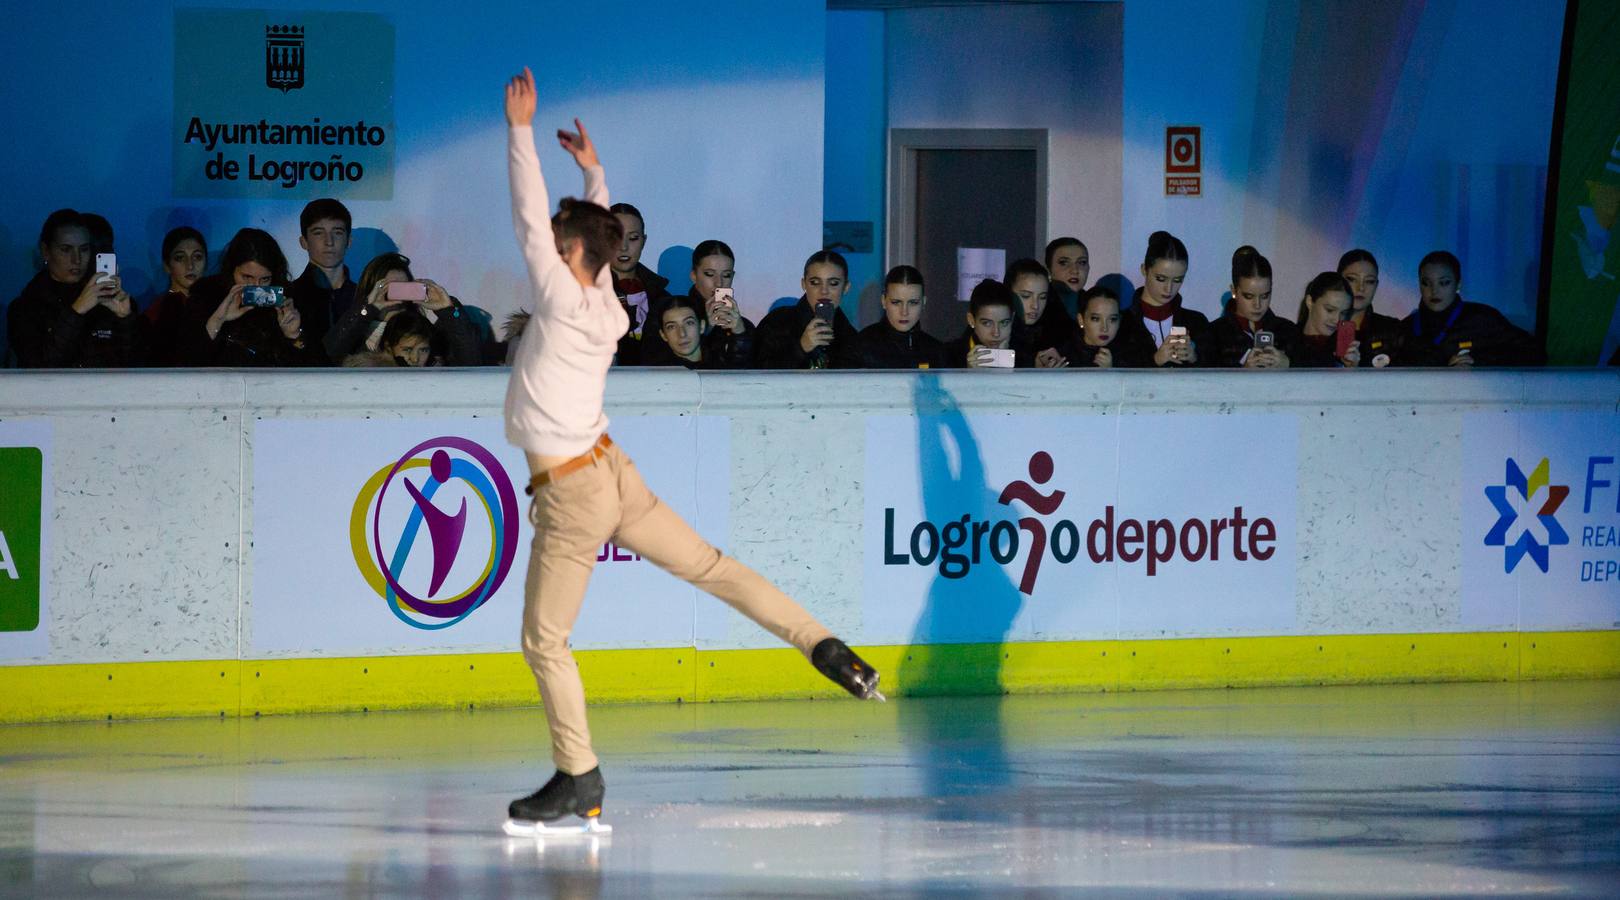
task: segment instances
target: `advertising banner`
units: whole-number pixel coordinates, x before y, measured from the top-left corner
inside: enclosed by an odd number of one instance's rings
[[[1517,627],[1525,631],[1620,628],[1620,414],[1609,412],[1532,413],[1473,413],[1464,418],[1462,500],[1463,625],[1485,629]]]
[[[872,643],[973,642],[1289,633],[1295,629],[1295,551],[1297,420],[1289,415],[989,416],[946,415],[870,417],[866,425],[863,639]]]
[[[49,527],[51,519],[51,428],[49,422],[0,422],[0,659],[25,659],[49,655]]]
[[[253,445],[253,553],[250,645],[254,654],[369,654],[440,649],[516,649],[533,528],[529,521],[525,455],[506,442],[499,417],[440,420],[263,420],[255,426]],[[698,483],[708,496],[728,497],[730,485],[725,453],[730,423],[713,417],[629,417],[615,420],[611,434],[633,460],[649,487],[711,542],[724,547],[728,505],[699,502]],[[695,591],[622,547],[602,546],[572,642],[576,648],[692,646]]]
[[[387,200],[393,198],[395,28],[386,18],[372,13],[178,8],[175,12],[173,158],[174,195],[181,197],[303,199],[338,195],[347,200]]]

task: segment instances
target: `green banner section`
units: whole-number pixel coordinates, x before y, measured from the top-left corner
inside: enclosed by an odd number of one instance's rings
[[[1575,17],[1572,47],[1568,58],[1564,121],[1560,144],[1547,340],[1550,364],[1588,366],[1611,363],[1620,347],[1620,227],[1620,51],[1615,40],[1620,36],[1620,4],[1610,0],[1572,2],[1570,14]]]
[[[37,447],[0,448],[0,632],[24,632],[38,629],[40,622],[40,599],[43,453]]]

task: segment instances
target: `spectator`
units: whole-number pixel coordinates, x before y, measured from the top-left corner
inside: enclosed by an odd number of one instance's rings
[[[1141,346],[1150,356],[1153,367],[1183,367],[1207,365],[1202,358],[1210,341],[1208,319],[1201,313],[1184,307],[1180,293],[1188,267],[1188,255],[1183,242],[1166,232],[1158,231],[1150,235],[1141,271],[1145,284],[1134,292],[1132,305],[1122,315],[1122,332],[1127,340]]]
[[[925,303],[924,277],[919,270],[909,265],[893,267],[886,275],[881,300],[883,315],[878,321],[862,330],[858,335],[862,366],[869,369],[919,369],[940,368],[943,364],[943,345],[924,331],[920,324]]]
[[[431,321],[411,303],[405,303],[388,320],[381,333],[378,350],[363,350],[345,357],[343,367],[364,367],[370,365],[370,354],[379,353],[393,365],[403,367],[474,366],[478,361],[477,334],[468,319],[441,314],[436,321]]]
[[[1337,335],[1340,325],[1350,320],[1354,304],[1352,287],[1344,277],[1335,272],[1322,272],[1309,283],[1302,300],[1299,320],[1302,334],[1293,365],[1302,368],[1357,368],[1361,363],[1359,342],[1352,341],[1342,359],[1337,353]]]
[[[690,277],[693,284],[687,296],[694,300],[702,314],[699,318],[706,321],[703,341],[706,357],[725,361],[715,367],[723,368],[747,368],[753,366],[757,331],[755,324],[741,314],[732,289],[735,272],[735,255],[725,242],[711,239],[699,243],[693,250]]]
[[[1075,237],[1063,236],[1049,242],[1045,249],[1045,266],[1051,272],[1051,297],[1061,302],[1071,321],[1080,314],[1079,304],[1080,293],[1085,290],[1089,277],[1089,251],[1085,244]]]
[[[1124,337],[1118,294],[1109,287],[1098,285],[1085,291],[1081,298],[1081,313],[1078,319],[1078,332],[1065,356],[1074,368],[1134,368],[1147,366],[1149,362],[1141,347]]]
[[[320,198],[307,203],[300,216],[300,246],[307,252],[309,261],[304,271],[286,290],[301,316],[308,340],[318,347],[322,346],[334,323],[343,317],[354,305],[356,290],[344,260],[352,239],[352,215],[344,204],[333,198]]]
[[[947,368],[990,368],[995,367],[989,350],[1013,350],[1015,368],[1034,368],[1033,353],[1012,347],[1014,323],[1020,305],[1017,298],[1003,283],[985,278],[971,292],[965,334],[944,346],[945,364]]]
[[[1421,366],[1470,368],[1476,366],[1530,366],[1543,364],[1544,355],[1532,336],[1512,324],[1499,312],[1488,305],[1464,301],[1460,295],[1460,262],[1452,253],[1437,250],[1424,257],[1419,264],[1420,304],[1402,323],[1403,340],[1397,364],[1405,366]]]
[[[1020,301],[1020,315],[1015,320],[1014,345],[1034,355],[1036,368],[1060,368],[1070,364],[1064,354],[1077,336],[1076,317],[1066,313],[1062,302],[1049,302],[1052,281],[1046,268],[1038,261],[1026,258],[1017,260],[1008,267],[1004,283]]]
[[[332,328],[325,341],[324,350],[333,362],[340,362],[359,350],[381,350],[383,332],[389,319],[410,307],[429,315],[439,338],[436,353],[446,364],[454,366],[476,365],[479,361],[477,332],[457,299],[434,281],[414,278],[408,257],[395,253],[384,253],[371,260],[363,270],[356,287],[357,301]],[[421,285],[420,300],[389,298],[391,284]]]
[[[1352,291],[1354,307],[1351,318],[1357,329],[1357,341],[1365,352],[1360,354],[1362,367],[1380,367],[1388,366],[1398,353],[1403,333],[1400,320],[1377,312],[1372,308],[1379,282],[1379,266],[1372,253],[1364,249],[1353,249],[1340,257],[1337,273],[1345,278]],[[1299,320],[1304,321],[1303,308]]]
[[[82,214],[68,208],[54,211],[42,226],[38,247],[46,268],[32,279],[8,308],[8,335],[19,366],[27,368],[120,368],[139,364],[141,353],[141,320],[118,275],[99,277],[93,273],[95,246],[91,228]]]
[[[207,248],[205,238],[197,229],[182,225],[168,232],[161,245],[162,268],[168,278],[167,290],[150,305],[145,313],[150,341],[149,364],[158,367],[177,367],[185,365],[186,326],[200,316],[189,307],[193,288],[207,269]]]
[[[615,359],[617,365],[641,365],[645,323],[648,319],[651,302],[667,295],[668,281],[640,262],[647,240],[644,218],[638,208],[628,203],[616,203],[610,209],[625,231],[616,256],[610,260],[614,289],[629,318],[630,328],[620,340]]]
[[[1221,367],[1261,369],[1288,368],[1298,351],[1299,331],[1295,324],[1275,314],[1271,309],[1272,287],[1272,269],[1268,260],[1252,247],[1243,245],[1233,254],[1232,262],[1231,299],[1221,317],[1210,326],[1211,349],[1210,364]]]
[[[848,265],[836,251],[822,250],[810,256],[805,265],[801,281],[802,294],[797,303],[773,310],[759,324],[756,339],[757,363],[762,368],[787,369],[859,368],[861,364],[857,333],[838,306],[848,289]]]
[[[689,369],[709,370],[748,368],[752,362],[753,329],[736,333],[729,328],[708,327],[706,310],[696,295],[690,294],[676,296],[666,295],[654,301],[649,313],[649,322],[657,323],[656,335],[645,337],[645,366],[684,366]]]
[[[199,280],[192,289],[191,316],[182,350],[190,365],[230,367],[282,367],[326,365],[319,347],[307,340],[302,327],[302,317],[295,304],[284,295],[288,282],[287,260],[274,238],[265,231],[246,227],[237,232],[224,251],[219,273]],[[244,301],[246,287],[282,288],[282,302],[273,306],[248,306]]]

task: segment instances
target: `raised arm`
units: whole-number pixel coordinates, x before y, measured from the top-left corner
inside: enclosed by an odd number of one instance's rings
[[[577,132],[558,130],[557,138],[561,147],[572,156],[581,169],[584,177],[584,199],[606,209],[610,207],[609,196],[605,181],[605,174],[588,131],[579,119],[575,117],[574,122]],[[613,290],[611,268],[604,265],[596,279],[597,286],[609,291]]]
[[[584,190],[583,199],[607,209],[610,205],[604,172],[589,134],[579,119],[575,117],[574,122],[577,132],[558,130],[557,135],[560,146],[572,156],[581,169],[584,177]]]
[[[555,238],[552,230],[549,199],[541,172],[532,130],[532,123],[536,107],[536,91],[532,73],[526,66],[523,73],[509,80],[505,94],[505,109],[508,126],[508,158],[514,229],[537,292],[536,303],[545,302],[545,285],[551,278],[567,274],[566,266],[557,251]]]

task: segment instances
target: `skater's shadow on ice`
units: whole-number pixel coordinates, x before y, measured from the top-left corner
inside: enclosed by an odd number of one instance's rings
[[[1001,678],[1002,645],[1022,605],[1022,594],[1002,567],[986,559],[961,578],[948,578],[937,570],[895,679],[906,696],[1004,694]],[[919,432],[918,452],[923,504],[928,521],[942,524],[960,520],[965,513],[974,523],[1004,520],[1010,510],[999,502],[1000,491],[988,484],[979,445],[964,414],[936,375],[923,375],[915,381],[914,400]],[[1000,704],[972,703],[973,714],[962,714],[954,704],[934,702],[901,703],[898,710],[903,737],[918,751],[929,789],[937,799],[976,793],[1002,785],[1007,781]],[[958,807],[947,801],[944,811]]]

